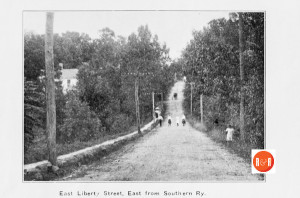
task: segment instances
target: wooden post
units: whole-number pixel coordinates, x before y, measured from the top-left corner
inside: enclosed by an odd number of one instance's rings
[[[45,56],[46,78],[46,109],[47,115],[46,124],[47,138],[48,154],[49,160],[53,167],[57,165],[56,142],[56,114],[55,93],[54,70],[54,66],[53,43],[53,22],[54,14],[51,12],[47,12],[46,17],[46,23],[45,46]]]
[[[190,83],[191,87],[191,101],[190,104],[191,102],[190,107],[191,117],[192,115],[192,104],[193,90],[193,83]]]
[[[245,46],[244,42],[243,27],[243,14],[241,13],[239,13],[239,51],[240,69],[240,78],[241,82],[240,99],[240,128],[241,140],[244,141],[245,141],[245,126],[244,121],[245,123],[244,112],[244,57],[243,55]]]
[[[201,120],[202,125],[203,123],[203,94],[200,94],[200,110]]]
[[[140,119],[139,104],[139,98],[138,91],[139,87],[138,82],[138,77],[136,77],[135,82],[135,93],[136,109],[136,115],[137,121],[138,133],[141,134],[140,127]]]
[[[154,92],[152,92],[152,106],[153,116],[153,120],[155,120],[155,103],[154,96]]]

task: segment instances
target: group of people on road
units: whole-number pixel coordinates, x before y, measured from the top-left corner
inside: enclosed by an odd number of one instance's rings
[[[229,143],[233,141],[233,135],[235,132],[234,128],[233,126],[229,124],[225,130],[222,132],[226,133],[226,139],[227,143]],[[156,120],[158,120],[160,125],[161,128],[162,126],[163,118],[160,114],[156,114]],[[172,118],[170,113],[167,118],[168,125],[169,127],[172,126]],[[183,114],[181,118],[182,127],[183,126],[185,126],[186,122],[186,118],[184,114]],[[180,126],[180,120],[179,116],[176,116],[176,125],[177,127]],[[173,93],[172,100],[177,100],[178,95],[175,91],[175,93]],[[217,118],[214,122],[214,124],[218,125],[219,124],[219,120]],[[187,81],[187,80],[185,76],[183,78],[184,83],[185,82]],[[177,110],[177,105],[176,108]]]
[[[224,132],[226,133],[226,141],[229,143],[233,141],[233,136],[234,130],[233,126],[229,125],[228,126]],[[168,126],[172,126],[172,118],[170,114],[169,114],[167,118],[168,122]],[[182,126],[185,126],[186,122],[186,118],[185,115],[182,115],[181,120]],[[159,122],[160,126],[162,126],[163,117],[160,114],[157,119]],[[180,126],[180,120],[179,116],[176,116],[176,126]]]
[[[185,126],[186,122],[186,120],[185,115],[182,115],[181,120],[182,125]],[[170,114],[168,116],[168,126],[171,126],[172,124],[172,118]],[[180,125],[180,121],[179,116],[176,116],[176,125],[179,126]]]
[[[171,126],[172,124],[172,118],[170,114],[169,114],[167,119],[168,121],[168,126]],[[182,115],[181,120],[182,125],[185,126],[186,122],[186,118],[185,115]],[[160,126],[162,126],[163,117],[160,115],[157,117],[158,123],[159,121]],[[176,116],[176,125],[179,126],[180,124],[180,120],[179,116]]]

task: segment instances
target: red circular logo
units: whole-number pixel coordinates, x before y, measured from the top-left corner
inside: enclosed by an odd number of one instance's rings
[[[253,164],[256,169],[260,172],[266,172],[272,169],[272,168],[274,164],[274,159],[271,153],[270,153],[266,151],[261,151],[257,153],[256,153],[253,159]]]

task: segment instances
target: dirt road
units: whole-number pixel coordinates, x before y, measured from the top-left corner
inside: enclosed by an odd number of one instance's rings
[[[217,181],[221,182],[226,181],[258,181],[258,177],[251,174],[251,168],[249,164],[245,163],[243,159],[229,152],[221,145],[214,142],[208,138],[205,134],[194,129],[187,122],[186,126],[175,126],[174,122],[176,116],[182,117],[183,113],[182,106],[184,82],[176,82],[169,99],[169,113],[171,113],[173,120],[173,124],[169,127],[165,119],[162,127],[158,127],[144,136],[90,165],[82,167],[63,180],[78,180],[85,181],[89,180],[100,181],[202,181]],[[178,93],[178,99],[171,100],[174,92]]]

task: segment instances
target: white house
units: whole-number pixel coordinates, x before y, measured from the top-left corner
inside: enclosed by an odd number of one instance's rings
[[[67,93],[67,91],[72,89],[76,86],[78,79],[77,81],[77,77],[78,69],[65,69],[64,70],[62,62],[58,65],[62,68],[61,69],[62,74],[60,80],[62,81],[63,93]]]

